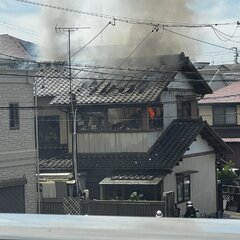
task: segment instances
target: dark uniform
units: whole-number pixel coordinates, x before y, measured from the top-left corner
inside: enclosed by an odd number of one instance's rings
[[[186,211],[184,215],[184,218],[195,218],[197,217],[195,207],[194,209],[193,205],[191,201],[188,201],[186,204]]]

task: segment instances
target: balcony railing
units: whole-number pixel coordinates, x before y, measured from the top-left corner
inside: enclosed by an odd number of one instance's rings
[[[157,118],[157,117],[153,119],[144,119],[122,118],[100,119],[99,119],[77,120],[77,131],[78,133],[85,132],[131,132],[148,131],[152,131],[159,130],[163,128],[163,118]],[[72,129],[72,124],[70,124],[70,128]]]

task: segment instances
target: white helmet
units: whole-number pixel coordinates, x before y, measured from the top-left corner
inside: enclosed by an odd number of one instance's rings
[[[158,210],[156,213],[156,217],[163,217],[163,214],[161,210]]]

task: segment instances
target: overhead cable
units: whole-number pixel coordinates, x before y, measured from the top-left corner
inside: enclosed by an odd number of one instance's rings
[[[158,24],[167,27],[188,27],[192,28],[207,27],[215,26],[232,25],[239,24],[239,22],[216,23],[208,24],[195,24],[183,23],[177,24],[179,23],[173,24],[167,24],[166,22],[160,21],[153,21],[141,19],[126,17],[116,16],[104,14],[93,12],[84,11],[57,6],[55,5],[45,4],[38,2],[26,0],[16,0],[16,1],[28,4],[36,5],[42,7],[55,9],[65,11],[76,13],[84,15],[109,19],[114,19],[121,22],[132,24],[137,24],[144,25],[155,26]]]

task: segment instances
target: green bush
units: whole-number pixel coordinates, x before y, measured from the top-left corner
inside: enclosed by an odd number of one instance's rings
[[[222,169],[223,170],[218,170],[218,179],[223,181],[224,180],[234,180],[238,177],[237,176],[232,170],[232,169],[234,165],[233,161],[230,161],[224,165]]]
[[[129,198],[131,201],[135,201],[139,200],[139,196],[138,196],[137,192],[133,192],[130,196],[130,198]]]

